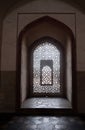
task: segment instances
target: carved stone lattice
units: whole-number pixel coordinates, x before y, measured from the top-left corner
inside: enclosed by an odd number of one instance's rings
[[[58,50],[56,46],[49,42],[45,42],[41,44],[36,47],[33,53],[33,93],[60,93],[60,51]],[[41,61],[52,61],[53,63],[52,67],[51,68],[48,64],[44,66],[44,64],[42,69],[41,71]],[[42,74],[41,72],[42,71]]]

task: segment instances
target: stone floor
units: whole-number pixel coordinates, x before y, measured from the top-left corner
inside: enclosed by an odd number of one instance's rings
[[[21,107],[24,108],[69,108],[67,109],[71,108],[70,109],[72,108],[70,103],[67,99],[63,98],[30,98],[28,99],[23,103]]]
[[[78,117],[67,117],[63,116],[57,117],[53,116],[47,117],[49,116],[35,116],[37,117],[29,116],[16,116],[12,118],[10,122],[9,120],[9,122],[2,125],[0,123],[0,130],[85,130],[85,122]]]

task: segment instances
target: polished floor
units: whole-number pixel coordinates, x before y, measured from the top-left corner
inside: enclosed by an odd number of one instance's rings
[[[58,108],[62,108],[71,109],[72,108],[70,103],[67,99],[63,98],[31,98],[27,99],[22,105],[21,108],[47,108],[45,109],[53,108],[57,109]]]
[[[58,116],[60,117],[52,116],[35,116],[37,117],[31,116],[14,116],[16,117],[12,117],[12,119],[7,122],[3,124],[0,123],[0,130],[85,130],[85,120],[81,120],[81,118],[77,117],[72,117]]]

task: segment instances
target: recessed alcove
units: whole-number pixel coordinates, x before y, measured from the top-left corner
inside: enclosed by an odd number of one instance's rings
[[[75,50],[74,45],[75,47],[74,37],[72,32],[71,29],[64,24],[48,16],[47,16],[40,18],[27,25],[21,32],[19,36],[18,43],[17,56],[18,60],[17,65],[18,63],[17,72],[17,77],[19,80],[17,81],[18,91],[18,106],[21,110],[25,109],[34,108],[46,108],[48,109],[53,108],[57,110],[58,109],[69,109],[73,110],[76,109],[75,106],[75,99],[74,95],[75,91],[73,87],[73,85],[75,85],[73,73],[75,76],[75,62],[73,57],[75,53]],[[52,51],[51,54],[47,54],[45,59],[41,58],[40,60],[35,58],[37,60],[33,60],[34,56],[34,51],[35,49],[43,44],[47,45],[47,42],[52,45],[59,50],[60,54],[60,61],[56,61],[59,60],[59,59],[56,59],[54,55],[54,50],[53,52],[53,56],[55,60],[55,62],[52,58],[48,58],[49,56],[51,57],[52,55]],[[37,75],[39,75],[38,82],[37,81],[37,77],[34,78],[35,73],[37,68],[39,72]],[[55,69],[58,66],[55,64],[59,62],[60,63],[56,72]],[[41,52],[45,50],[42,54],[43,57],[46,51],[45,49],[42,49]],[[47,72],[51,76],[45,76]],[[44,70],[47,70],[44,75]],[[54,75],[58,76],[55,78],[54,79]],[[50,78],[48,77],[51,77],[49,81],[46,81]],[[33,63],[37,62],[35,65]],[[48,92],[47,88],[48,89],[50,90]],[[60,88],[58,87],[56,86],[60,86]],[[37,88],[38,86],[38,89],[34,89]],[[56,83],[54,81],[55,79]],[[47,71],[50,70],[49,72]],[[36,87],[34,86],[37,85]],[[58,90],[55,89],[57,88]]]

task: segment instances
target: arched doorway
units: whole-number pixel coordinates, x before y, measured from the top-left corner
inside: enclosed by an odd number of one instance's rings
[[[44,96],[49,96],[49,92],[47,90],[47,85],[49,86],[48,89],[52,87],[52,92],[51,90],[50,93],[51,96],[55,95],[56,97],[60,95],[61,92],[63,96],[62,97],[66,98],[70,103],[73,109],[77,108],[76,107],[75,98],[76,100],[75,93],[75,89],[74,89],[76,74],[76,61],[74,57],[75,57],[76,50],[75,52],[75,46],[74,37],[72,31],[64,24],[48,16],[44,16],[46,17],[43,17],[34,21],[26,26],[21,32],[19,36],[18,46],[17,53],[18,57],[17,68],[17,85],[19,89],[18,90],[18,107],[21,108],[22,103],[26,100],[31,96],[40,96],[46,95]],[[60,86],[60,88],[58,87],[55,88],[59,88],[57,92],[56,90],[52,95],[53,87],[54,81],[52,80],[56,79],[54,77],[55,74],[53,74],[54,69],[53,65],[53,58],[49,59],[49,57],[47,60],[45,56],[44,55],[45,59],[41,58],[38,65],[39,66],[38,70],[40,74],[39,79],[40,77],[39,82],[36,83],[35,76],[36,75],[35,70],[36,63],[37,62],[33,63],[33,59],[35,62],[36,56],[40,56],[35,52],[44,46],[43,52],[45,49],[45,46],[48,46],[48,48],[50,44],[54,49],[55,51],[52,52],[58,51],[55,53],[60,53],[56,56],[61,55],[59,56],[63,58],[59,58],[56,60],[60,60],[60,64],[58,65],[58,69],[60,66],[60,76],[58,71],[57,75],[58,74],[56,80],[55,82],[60,79],[58,86]],[[45,75],[48,73],[49,73],[49,77]],[[44,42],[42,42],[43,40],[41,39],[45,38]],[[37,85],[34,85],[38,83],[38,86],[35,87]],[[41,89],[39,90],[39,86],[42,86],[40,88]],[[44,75],[44,73],[45,69],[46,71]],[[57,67],[55,63],[56,69]],[[37,90],[37,88],[38,87],[38,92]],[[49,81],[46,80],[50,79],[49,80]],[[43,92],[44,90],[45,92],[45,93]],[[50,70],[49,72],[47,71]],[[48,45],[47,43],[48,41]],[[45,80],[44,78],[45,76]]]

